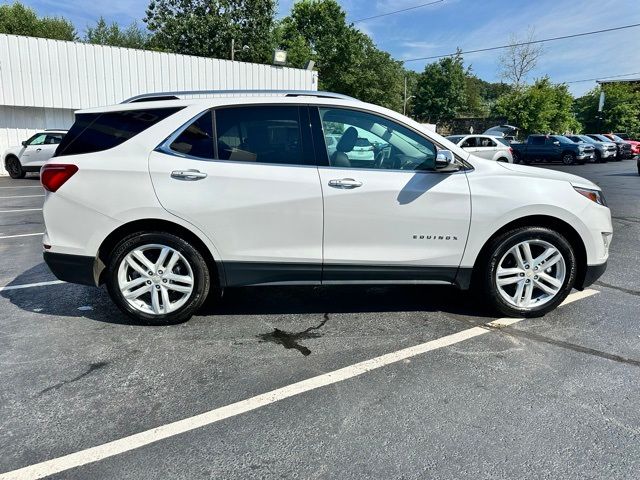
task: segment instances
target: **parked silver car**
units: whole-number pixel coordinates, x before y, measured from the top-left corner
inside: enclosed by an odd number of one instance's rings
[[[616,145],[610,142],[598,141],[586,135],[566,135],[564,136],[577,143],[586,143],[592,145],[595,149],[595,162],[597,163],[604,162],[615,159],[617,151]]]
[[[453,135],[446,138],[470,153],[479,157],[501,162],[513,163],[512,149],[508,141],[501,137],[486,135]]]

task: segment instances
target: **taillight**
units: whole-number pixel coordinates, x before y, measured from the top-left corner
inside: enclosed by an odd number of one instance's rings
[[[40,176],[43,187],[50,192],[55,192],[65,183],[78,171],[78,167],[76,165],[68,164],[46,164],[41,170]]]

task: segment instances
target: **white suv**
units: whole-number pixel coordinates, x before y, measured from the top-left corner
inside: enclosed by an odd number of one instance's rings
[[[4,152],[3,157],[5,168],[11,177],[15,179],[24,178],[27,172],[35,172],[39,171],[46,161],[50,159],[66,134],[67,130],[55,130],[54,129],[41,131],[35,134],[27,140],[23,141],[20,146],[15,146],[8,149]]]
[[[473,283],[500,313],[515,316],[539,316],[559,305],[573,287],[581,289],[595,281],[605,270],[612,230],[611,216],[599,187],[587,180],[565,173],[479,159],[412,120],[393,111],[335,94],[316,92],[278,92],[225,96],[210,94],[208,98],[177,99],[175,94],[155,94],[119,105],[76,112],[77,120],[40,176],[46,189],[44,257],[51,270],[62,280],[96,286],[104,283],[115,303],[130,316],[147,323],[171,323],[187,320],[203,303],[211,289],[248,285],[395,284],[451,284],[466,290]],[[372,162],[352,162],[349,155],[363,130],[380,146]],[[327,150],[325,131],[340,135],[336,145]]]

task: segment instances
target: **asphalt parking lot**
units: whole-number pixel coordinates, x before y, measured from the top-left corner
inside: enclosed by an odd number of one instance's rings
[[[0,473],[0,479],[45,477],[65,479],[228,478],[638,478],[640,470],[640,182],[633,160],[616,163],[550,167],[587,177],[602,186],[614,218],[615,231],[608,271],[590,291],[570,296],[572,302],[539,319],[502,323],[478,306],[471,295],[442,287],[261,288],[229,290],[220,305],[208,307],[188,323],[167,327],[134,326],[113,306],[104,290],[58,283],[42,262],[41,247],[43,193],[36,177],[19,180],[0,178],[0,442]]]

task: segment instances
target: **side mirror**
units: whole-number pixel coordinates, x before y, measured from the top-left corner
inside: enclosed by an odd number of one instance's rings
[[[436,170],[443,170],[450,169],[455,166],[455,158],[453,152],[449,150],[438,150],[436,157],[435,166]]]
[[[21,142],[22,146],[26,147],[27,146],[27,142],[26,140]]]

